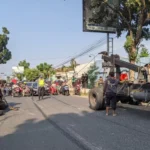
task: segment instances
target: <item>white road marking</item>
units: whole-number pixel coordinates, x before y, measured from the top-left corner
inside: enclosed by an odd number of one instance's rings
[[[69,128],[67,128],[68,132],[73,135],[76,139],[80,141],[90,149],[95,150],[102,150],[102,147],[97,147],[93,144],[92,144],[89,142],[84,138],[80,135],[71,129]]]
[[[69,124],[68,126],[75,127],[77,125],[73,124]]]
[[[27,114],[34,116],[35,116],[35,114],[30,112]]]

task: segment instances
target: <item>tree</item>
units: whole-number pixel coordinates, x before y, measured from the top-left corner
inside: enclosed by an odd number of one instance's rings
[[[0,34],[0,64],[6,64],[8,60],[10,60],[12,56],[12,55],[8,48],[7,49],[8,40],[9,42],[9,37],[8,36],[9,32],[5,26],[4,28],[3,26],[2,31],[4,33]]]
[[[40,73],[39,70],[35,69],[26,69],[24,74],[25,74],[27,80],[30,81],[34,81],[39,78]]]
[[[74,60],[76,59],[72,59],[70,63],[71,65],[71,67],[74,71],[75,73],[75,68],[77,65],[76,61]]]
[[[50,78],[50,76],[55,74],[55,71],[52,65],[46,63],[42,63],[38,65],[37,68],[43,75],[44,73],[45,78]]]
[[[139,55],[140,58],[145,57],[149,57],[149,52],[147,48],[145,47],[144,46],[141,50],[140,54]]]
[[[117,36],[120,37],[124,30],[125,31],[127,32],[126,37],[126,41],[124,45],[125,50],[128,54],[130,63],[134,64],[136,61],[137,56],[138,52],[138,47],[143,39],[147,39],[146,40],[150,39],[150,32],[149,28],[150,22],[150,1],[148,0],[119,0],[120,4],[118,5],[112,5],[110,0],[101,0],[103,1],[95,0],[91,0],[91,4],[90,8],[92,11],[92,18],[89,19],[90,22],[98,23],[99,24],[103,22],[104,20],[108,20],[109,21],[105,21],[106,25],[112,24],[117,17],[118,19]],[[130,70],[130,77],[133,81],[134,76],[134,72]],[[107,19],[109,16],[109,20]]]
[[[31,64],[25,61],[27,60],[22,60],[24,61],[20,61],[18,65],[19,66],[25,67],[23,68],[25,69],[29,69],[30,65]]]
[[[149,57],[150,55],[148,49],[143,45],[141,45],[138,51],[139,51],[139,54],[138,54],[136,62],[139,62],[140,60],[140,58],[145,57]]]
[[[96,82],[98,72],[98,68],[95,63],[94,64],[90,66],[88,72],[87,71],[89,82],[90,80],[90,88],[93,88],[95,85],[95,80]]]
[[[15,76],[20,80],[18,81],[22,81],[24,76],[24,74],[18,73],[15,74]]]
[[[63,65],[61,69],[63,73],[64,71],[68,80],[68,78],[67,72],[69,71],[69,67],[64,66]]]

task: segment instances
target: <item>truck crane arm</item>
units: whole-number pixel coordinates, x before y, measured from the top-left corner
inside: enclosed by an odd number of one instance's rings
[[[102,55],[102,60],[103,58],[104,62],[111,62],[111,64],[115,66],[127,68],[127,69],[132,70],[136,72],[138,72],[143,68],[138,66],[139,65],[132,64],[128,62],[121,60],[120,61],[120,57],[117,55],[113,55],[109,56],[105,55]]]

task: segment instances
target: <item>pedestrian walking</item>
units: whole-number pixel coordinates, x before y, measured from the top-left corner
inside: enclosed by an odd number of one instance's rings
[[[109,76],[105,82],[104,85],[104,94],[106,102],[106,115],[110,114],[109,113],[109,108],[111,107],[113,110],[113,116],[116,116],[116,102],[117,104],[116,100],[117,88],[119,81],[120,80],[115,79],[114,74],[114,72],[110,72],[109,75]]]

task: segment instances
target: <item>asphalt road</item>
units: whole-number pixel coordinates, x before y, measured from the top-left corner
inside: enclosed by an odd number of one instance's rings
[[[119,104],[117,111],[118,115],[114,117],[110,114],[109,116],[105,116],[105,111],[99,111],[95,112],[88,108],[88,101],[86,98],[82,98],[73,96],[54,96],[50,97],[46,97],[44,100],[38,101],[37,96],[32,99],[30,97],[24,98],[14,98],[8,97],[7,99],[10,105],[20,109],[17,111],[7,111],[5,115],[0,117],[0,150],[150,150],[150,144],[149,140],[150,136],[150,109],[143,106],[132,106]]]

